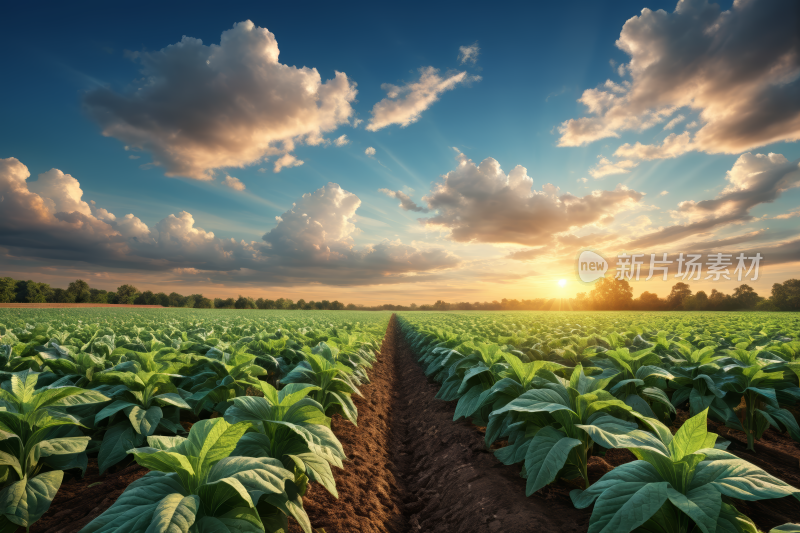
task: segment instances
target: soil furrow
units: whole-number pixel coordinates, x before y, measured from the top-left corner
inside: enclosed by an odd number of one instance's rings
[[[393,342],[396,349],[394,356],[398,376],[396,404],[393,413],[395,472],[405,490],[403,495],[404,509],[408,516],[408,531],[432,533],[531,532],[586,532],[588,527],[589,512],[574,509],[562,493],[542,491],[529,498],[525,496],[525,480],[519,476],[519,466],[503,466],[484,445],[483,436],[476,427],[466,422],[452,422],[456,402],[445,402],[435,398],[439,385],[429,383],[401,335],[397,319],[393,316],[386,337]]]

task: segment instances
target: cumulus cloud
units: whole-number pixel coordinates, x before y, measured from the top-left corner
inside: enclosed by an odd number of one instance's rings
[[[370,131],[376,131],[392,124],[400,124],[402,128],[419,120],[422,113],[438,100],[441,93],[451,90],[460,84],[480,80],[480,76],[470,76],[464,71],[443,76],[439,75],[439,70],[432,67],[420,68],[420,76],[417,81],[409,82],[402,86],[390,84],[382,84],[382,89],[387,92],[387,97],[375,104],[371,112],[373,115],[366,129]]]
[[[262,241],[246,241],[220,237],[198,226],[192,214],[185,211],[169,215],[150,228],[133,214],[118,217],[92,202],[86,203],[78,180],[55,169],[40,175],[37,182],[27,182],[30,174],[26,166],[14,158],[0,160],[0,244],[11,257],[23,260],[58,260],[78,264],[90,258],[93,265],[148,271],[173,271],[210,280],[246,283],[321,283],[333,285],[363,285],[417,281],[440,270],[458,266],[461,260],[442,248],[421,249],[388,239],[370,246],[357,247],[354,243],[356,212],[361,203],[357,196],[332,183],[300,198],[291,209],[276,218],[277,225],[264,234]],[[61,195],[55,199],[44,195],[51,193]]]
[[[600,157],[600,159],[595,167],[589,170],[589,174],[596,179],[610,175],[630,173],[631,169],[636,167],[638,165],[634,161],[626,160],[622,160],[617,162],[613,162],[604,157]]]
[[[664,196],[669,194],[670,193],[666,190],[659,192],[659,196]]]
[[[519,164],[506,175],[495,158],[487,158],[477,165],[459,151],[457,157],[458,167],[443,176],[423,199],[431,211],[436,210],[438,214],[420,220],[428,226],[450,229],[450,238],[459,242],[510,243],[534,246],[546,245],[552,241],[555,235],[592,224],[605,225],[612,221],[615,214],[636,205],[644,195],[619,184],[614,191],[598,190],[582,197],[560,192],[559,188],[549,183],[544,185],[541,190],[532,190],[533,180],[527,173],[527,169]]]
[[[297,159],[293,154],[287,153],[279,157],[275,162],[273,171],[276,173],[280,172],[283,168],[288,168],[300,166],[304,164],[304,161]]]
[[[164,167],[167,176],[182,176],[202,180],[210,180],[215,169],[246,166],[263,160],[265,156],[289,155],[296,143],[319,144],[323,142],[323,135],[348,122],[353,114],[351,104],[356,95],[356,86],[343,72],[336,72],[334,79],[323,82],[316,68],[299,68],[280,63],[278,44],[273,34],[247,20],[222,33],[220,44],[204,45],[200,39],[184,36],[181,41],[155,52],[138,52],[131,55],[141,64],[142,77],[130,92],[118,93],[106,87],[93,90],[85,96],[84,105],[90,116],[101,126],[103,134],[119,139],[131,147],[149,152],[155,164]],[[289,165],[276,165],[276,171]]]
[[[418,205],[406,194],[401,191],[395,191],[384,188],[378,190],[388,196],[401,200],[400,201],[400,206],[403,210],[418,212],[428,212],[428,209]]]
[[[224,185],[234,190],[238,191],[242,191],[246,188],[243,182],[242,182],[237,178],[231,176],[227,176],[223,181]]]
[[[681,134],[670,133],[660,144],[644,145],[637,141],[634,145],[626,143],[621,146],[615,151],[614,156],[617,157],[644,160],[666,159],[675,158],[688,152],[694,150],[693,142],[688,131]]]
[[[749,211],[756,206],[765,203],[771,203],[789,189],[800,186],[800,169],[797,162],[789,162],[782,154],[752,154],[748,152],[740,156],[726,175],[727,185],[715,199],[699,201],[690,200],[679,203],[676,211],[671,212],[672,216],[681,223],[665,227],[627,243],[630,248],[644,247],[673,242],[700,234],[729,224],[747,222],[753,219]]]
[[[620,132],[628,130],[642,131],[668,118],[680,107],[698,112],[702,125],[691,141],[691,149],[712,153],[739,153],[777,141],[794,141],[800,139],[800,43],[797,37],[797,7],[794,3],[763,0],[735,1],[729,11],[721,11],[718,5],[702,0],[681,0],[672,13],[646,9],[626,22],[616,43],[631,59],[624,67],[631,79],[624,93],[605,87],[585,90],[580,100],[587,108],[589,116],[568,120],[560,126],[559,146],[581,146],[602,138],[618,137]]]
[[[458,59],[460,64],[468,63],[472,65],[476,63],[480,50],[477,41],[471,45],[467,46],[459,46],[459,52]]]
[[[340,147],[349,144],[350,142],[346,135],[341,135],[341,136],[335,139],[334,142],[335,145]]]
[[[369,147],[367,148],[366,148],[364,153],[368,156],[372,157],[373,156],[376,154],[376,149],[373,147]]]

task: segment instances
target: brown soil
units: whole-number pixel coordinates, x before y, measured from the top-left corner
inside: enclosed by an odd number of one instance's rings
[[[401,510],[403,504],[399,497],[403,489],[393,473],[392,456],[393,436],[391,426],[394,416],[394,404],[399,392],[395,367],[394,337],[391,324],[376,362],[369,373],[371,383],[360,388],[363,398],[354,394],[353,399],[358,411],[358,428],[338,415],[332,417],[332,430],[340,441],[349,460],[344,463],[344,469],[333,468],[339,498],[337,500],[318,484],[313,484],[302,502],[314,529],[324,528],[326,533],[392,533],[405,531],[405,518]],[[289,530],[294,533],[302,531],[295,523]]]
[[[101,307],[124,308],[130,307],[133,308],[165,308],[160,305],[139,305],[117,304],[82,303],[0,303],[0,308],[88,308]]]
[[[588,527],[589,511],[574,510],[567,493],[572,487],[557,484],[528,498],[525,494],[525,480],[519,476],[520,467],[503,465],[485,448],[483,436],[477,427],[465,422],[452,422],[456,403],[434,399],[439,385],[429,383],[400,334],[396,319],[392,317],[386,338],[397,343],[396,363],[398,382],[393,424],[395,439],[393,452],[398,475],[406,489],[402,495],[409,526],[407,531],[423,531],[427,533],[537,532],[586,532]]]
[[[149,471],[135,463],[112,473],[108,471],[100,476],[96,459],[90,458],[85,478],[69,479],[66,476],[47,513],[29,529],[33,533],[63,533],[79,531],[93,519],[111,506],[127,487],[131,483],[145,475]],[[24,528],[20,528],[18,532],[24,532]]]

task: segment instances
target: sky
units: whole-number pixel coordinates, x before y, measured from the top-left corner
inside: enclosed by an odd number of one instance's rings
[[[678,254],[731,254],[730,278],[690,280],[691,289],[731,291],[744,281],[766,296],[773,284],[797,276],[800,260],[800,3],[762,0],[727,2],[638,0],[536,3],[456,4],[405,3],[402,8],[360,3],[137,3],[136,7],[95,2],[76,5],[15,3],[0,21],[5,77],[0,96],[0,275],[64,286],[78,277],[108,291],[129,282],[144,290],[227,296],[329,300],[366,304],[567,297],[592,290],[576,273],[579,252],[590,248],[609,260],[613,274],[618,254],[666,255],[674,261],[668,279],[631,280],[635,296],[646,290],[666,297],[675,281]],[[758,278],[739,281],[733,273],[739,253],[762,256]]]

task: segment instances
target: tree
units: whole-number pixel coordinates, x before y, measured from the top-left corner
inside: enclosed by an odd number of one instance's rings
[[[646,291],[645,290],[634,302],[634,308],[641,310],[660,310],[663,306],[664,302],[658,298],[657,294]]]
[[[763,299],[756,304],[755,308],[757,311],[770,312],[780,311],[780,309],[773,303],[771,299]]]
[[[108,303],[108,295],[107,291],[99,289],[90,289],[90,303],[104,304]]]
[[[156,304],[165,307],[169,307],[169,298],[167,294],[163,292],[160,292],[155,295]]]
[[[47,283],[39,283],[32,281],[27,281],[25,285],[25,302],[30,303],[46,303],[53,293],[53,291]]]
[[[599,279],[591,292],[591,298],[595,309],[619,310],[629,308],[633,300],[632,294],[633,290],[628,281],[620,279],[604,277]]]
[[[673,287],[671,292],[667,298],[668,303],[670,308],[675,309],[682,308],[684,300],[689,297],[692,293],[688,284],[682,282],[678,282]]]
[[[206,309],[210,309],[214,307],[214,302],[213,302],[208,298],[202,297],[201,299],[196,301],[194,306],[195,308]]]
[[[121,304],[132,305],[138,296],[139,292],[137,288],[129,284],[125,284],[117,288],[116,295],[117,303]]]
[[[719,311],[730,310],[732,306],[732,300],[730,296],[725,294],[721,292],[713,288],[708,300],[710,310],[711,309]]]
[[[70,283],[66,291],[74,295],[74,301],[77,303],[87,303],[91,302],[91,289],[88,283],[80,279]]]
[[[0,303],[14,303],[16,298],[16,287],[17,281],[12,278],[8,277],[0,278]]]
[[[754,309],[761,298],[759,296],[749,285],[743,284],[738,287],[734,290],[733,297],[736,301],[737,307],[741,309]]]
[[[790,279],[781,284],[777,283],[772,286],[772,301],[779,309],[787,311],[795,311],[800,310],[800,280],[796,279]]]
[[[257,307],[256,302],[251,298],[244,297],[240,295],[236,301],[234,305],[236,309],[256,309]]]
[[[695,311],[705,310],[709,304],[708,300],[708,295],[703,291],[698,291],[695,295],[685,298],[683,302],[682,307],[686,310],[697,310]]]
[[[182,295],[176,292],[173,292],[168,295],[169,303],[169,307],[183,307],[186,298]]]
[[[142,293],[135,299],[134,303],[137,305],[158,305],[159,303],[156,298],[154,292],[147,290]]]

